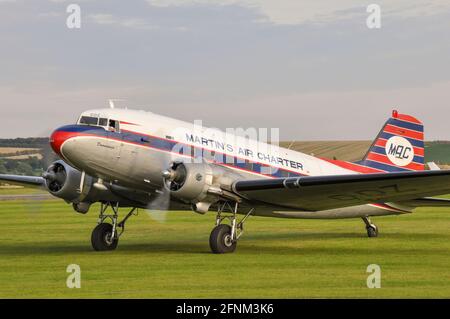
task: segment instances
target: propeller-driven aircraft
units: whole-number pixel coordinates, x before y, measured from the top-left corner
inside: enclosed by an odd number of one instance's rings
[[[377,237],[379,228],[370,221],[371,216],[393,215],[411,213],[416,207],[450,207],[450,200],[430,197],[450,193],[450,170],[425,170],[423,124],[414,117],[394,111],[381,130],[363,159],[357,162],[349,162],[316,157],[218,130],[199,127],[194,124],[138,110],[107,108],[83,112],[76,123],[58,128],[51,135],[49,143],[60,159],[49,166],[46,172],[40,177],[9,175],[0,175],[0,181],[4,181],[43,186],[53,195],[73,205],[74,211],[85,214],[93,203],[100,202],[99,222],[92,232],[91,240],[94,251],[114,250],[124,230],[126,221],[134,214],[137,208],[147,208],[153,204],[164,210],[190,210],[202,214],[211,211],[217,211],[216,224],[210,235],[210,247],[213,253],[229,253],[234,251],[244,229],[244,224],[250,216],[329,219],[348,218],[363,218],[368,237]],[[130,208],[125,215],[119,220],[119,209]]]

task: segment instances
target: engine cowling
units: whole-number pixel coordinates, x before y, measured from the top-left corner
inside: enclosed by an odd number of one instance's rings
[[[163,172],[164,183],[166,188],[170,191],[172,195],[181,200],[192,205],[193,210],[199,213],[206,213],[211,205],[224,197],[232,195],[227,193],[226,189],[231,189],[231,186],[234,181],[243,177],[220,166],[203,163],[192,163],[174,162],[169,169]]]
[[[102,187],[95,186],[100,183],[98,179],[88,175],[85,175],[81,192],[80,187],[82,177],[82,173],[78,170],[69,165],[63,161],[59,160],[51,164],[43,175],[46,182],[46,189],[54,196],[62,199],[69,203],[72,203],[75,211],[84,214],[88,212],[91,204],[99,201],[110,202],[119,202],[121,206],[146,207],[148,195],[147,193],[140,193],[128,188],[113,184],[101,184]]]
[[[81,172],[67,164],[63,161],[56,161],[49,166],[47,170],[43,175],[46,182],[46,186],[49,192],[56,197],[61,198],[69,202],[75,202],[79,201],[81,195],[79,191],[81,179]],[[93,178],[89,177],[84,181],[87,185],[91,184]]]

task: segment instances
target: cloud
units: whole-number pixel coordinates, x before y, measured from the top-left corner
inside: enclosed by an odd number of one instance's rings
[[[160,7],[186,6],[199,5],[215,5],[219,6],[230,5],[236,5],[255,9],[261,12],[272,24],[294,25],[308,23],[328,23],[338,20],[353,18],[356,15],[366,15],[365,9],[370,2],[365,3],[359,0],[341,0],[337,1],[321,0],[310,1],[286,0],[275,1],[273,0],[146,0],[150,5]],[[450,8],[450,2],[447,0],[431,0],[427,1],[419,0],[399,0],[393,1],[379,0],[374,2],[381,6],[382,14],[386,17],[396,16],[401,17],[410,17],[439,14]]]
[[[129,28],[147,30],[155,30],[159,28],[158,26],[150,24],[143,19],[137,18],[123,18],[119,17],[109,14],[100,13],[98,14],[93,14],[89,15],[89,19],[95,23],[101,25],[114,25]]]
[[[320,1],[204,0],[146,0],[134,1],[132,5],[121,0],[77,0],[82,9],[82,29],[69,31],[66,26],[66,5],[73,1],[23,0],[8,5],[2,1],[0,11],[2,50],[0,85],[4,117],[9,119],[0,129],[0,135],[8,136],[40,134],[40,127],[54,127],[64,123],[72,123],[83,109],[107,106],[107,98],[126,98],[128,107],[152,106],[147,110],[189,121],[202,117],[207,125],[222,127],[243,126],[280,127],[283,138],[309,139],[350,138],[372,138],[393,106],[426,120],[428,138],[449,138],[446,120],[450,114],[447,103],[450,98],[450,44],[447,40],[450,27],[450,11],[444,3],[439,11],[439,1],[431,1],[429,5],[419,5],[419,0],[382,2],[382,29],[370,31],[365,25],[366,3],[346,0],[334,1]],[[325,121],[329,127],[318,128]]]

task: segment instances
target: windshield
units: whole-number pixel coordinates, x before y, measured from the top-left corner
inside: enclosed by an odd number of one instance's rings
[[[91,125],[95,125],[96,127],[98,124],[98,120],[100,120],[96,117],[82,116],[79,121],[79,124]]]
[[[78,124],[84,125],[95,126],[99,126],[104,128],[112,132],[119,132],[120,130],[119,125],[119,121],[111,119],[95,117],[96,116],[81,116],[78,122]]]

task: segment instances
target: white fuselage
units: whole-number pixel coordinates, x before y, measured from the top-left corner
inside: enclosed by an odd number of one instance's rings
[[[359,172],[336,165],[329,161],[288,149],[214,129],[210,129],[148,112],[123,109],[98,109],[84,112],[80,117],[106,119],[109,124],[111,120],[117,123],[114,129],[107,125],[88,126],[80,122],[76,125],[61,128],[61,135],[65,134],[60,150],[60,155],[70,164],[90,175],[138,189],[153,189],[161,187],[163,182],[161,172],[174,161],[206,161],[227,167],[238,173],[242,179],[271,178],[326,175],[359,174]],[[280,217],[316,218],[336,218],[372,215],[397,214],[402,212],[394,207],[388,208],[375,205],[365,205],[363,209],[348,208],[329,211],[317,212],[279,212]],[[278,214],[272,209],[270,214],[262,212],[262,215]]]

